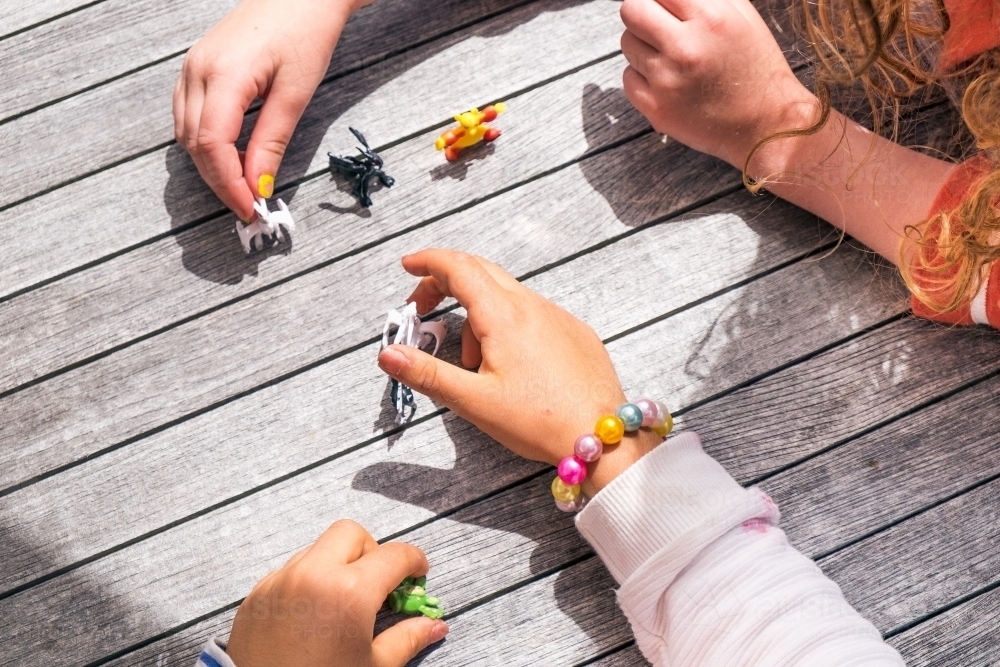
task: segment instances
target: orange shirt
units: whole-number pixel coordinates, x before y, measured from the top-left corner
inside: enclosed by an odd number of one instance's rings
[[[943,51],[940,66],[945,70],[951,69],[987,50],[1000,46],[1000,3],[996,0],[943,0],[949,18],[950,26],[944,37]]]

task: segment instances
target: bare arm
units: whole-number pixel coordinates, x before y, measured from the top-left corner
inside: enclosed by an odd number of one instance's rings
[[[620,13],[627,29],[622,38],[622,50],[629,63],[623,77],[626,96],[657,130],[697,150],[720,157],[741,170],[754,144],[775,132],[813,125],[819,101],[795,76],[766,25],[749,0],[624,0]],[[923,220],[952,165],[878,138],[859,125],[833,111],[827,124],[815,135],[771,142],[758,152],[749,171],[754,178],[781,175],[768,189],[839,227],[895,263],[899,262],[898,245],[906,226]]]

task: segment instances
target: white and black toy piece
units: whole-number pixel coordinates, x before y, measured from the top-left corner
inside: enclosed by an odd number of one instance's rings
[[[248,255],[253,249],[259,250],[263,249],[263,238],[266,237],[275,242],[285,242],[281,227],[285,227],[289,231],[295,231],[295,224],[287,206],[281,199],[277,199],[278,211],[269,211],[265,198],[258,198],[254,205],[256,214],[254,218],[248,225],[237,219],[236,228],[245,251]]]
[[[436,356],[446,334],[446,324],[441,320],[423,322],[417,314],[416,304],[411,302],[399,311],[390,309],[383,329],[382,342],[382,350],[390,344],[389,339],[391,327],[396,326],[396,331],[391,344],[406,345],[420,349],[428,347],[433,340],[434,346],[432,355]],[[390,396],[397,413],[396,423],[401,424],[413,418],[416,408],[412,389],[392,378]]]

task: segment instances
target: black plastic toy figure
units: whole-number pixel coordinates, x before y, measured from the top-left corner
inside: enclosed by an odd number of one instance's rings
[[[352,193],[362,207],[369,208],[372,203],[369,192],[372,178],[378,178],[385,187],[392,187],[394,180],[383,171],[383,160],[378,154],[371,150],[364,136],[357,130],[353,128],[348,128],[362,144],[364,148],[358,147],[361,156],[338,156],[328,153],[331,172],[336,172],[352,180]]]

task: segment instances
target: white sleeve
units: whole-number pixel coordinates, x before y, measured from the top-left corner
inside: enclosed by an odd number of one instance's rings
[[[846,602],[838,586],[826,577],[815,563],[792,547],[777,526],[779,515],[776,505],[759,489],[744,489],[702,450],[697,434],[683,432],[638,461],[595,496],[577,517],[577,526],[620,585],[617,599],[632,627],[638,645],[645,657],[657,667],[734,666],[884,667],[904,665],[899,653],[884,643],[878,631]]]

